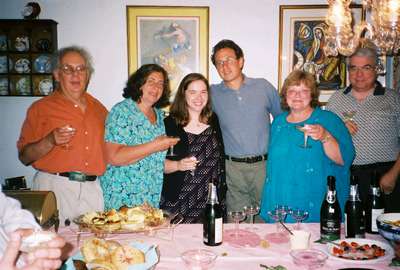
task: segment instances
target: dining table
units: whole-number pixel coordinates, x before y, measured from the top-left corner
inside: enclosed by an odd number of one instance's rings
[[[249,270],[252,269],[267,269],[259,265],[272,266],[284,266],[287,270],[308,269],[303,266],[296,265],[293,260],[290,254],[290,242],[276,243],[265,240],[266,235],[276,230],[275,224],[258,223],[254,224],[240,223],[240,229],[246,230],[250,230],[258,235],[261,240],[259,244],[255,246],[235,246],[224,240],[221,245],[212,247],[203,244],[203,231],[202,224],[180,224],[173,227],[158,230],[141,232],[123,233],[111,233],[96,235],[109,240],[115,240],[121,243],[138,242],[145,243],[151,245],[157,245],[157,249],[159,254],[159,261],[155,268],[156,270],[179,269],[187,269],[181,257],[182,252],[192,249],[205,249],[210,250],[217,254],[218,256],[212,269],[224,270],[241,269]],[[374,269],[378,270],[391,269],[398,269],[389,265],[394,256],[386,256],[377,260],[365,261],[360,261],[346,260],[329,255],[326,244],[315,242],[320,236],[320,227],[319,223],[301,223],[301,230],[308,231],[311,233],[311,248],[320,250],[327,254],[328,258],[323,266],[317,269]],[[95,235],[90,232],[81,232],[76,224],[60,228],[58,233],[65,238],[67,244],[63,252],[63,259],[66,259],[78,252],[80,247],[85,239]],[[379,241],[383,243],[392,249],[386,240],[378,234],[366,234],[366,239],[371,239]],[[228,223],[223,225],[225,231],[234,229],[234,224]],[[288,227],[293,229],[293,224],[286,224]],[[389,250],[389,254],[393,254],[393,250]]]

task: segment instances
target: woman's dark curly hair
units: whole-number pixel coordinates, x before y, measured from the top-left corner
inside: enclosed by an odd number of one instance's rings
[[[304,84],[311,92],[311,99],[310,106],[313,108],[319,106],[319,91],[317,88],[316,82],[314,76],[310,73],[300,70],[294,70],[289,74],[285,80],[280,93],[281,101],[281,106],[283,110],[289,111],[290,109],[287,103],[287,91],[289,87],[294,86],[298,86]]]
[[[189,123],[190,119],[188,108],[188,105],[186,101],[185,93],[188,89],[189,85],[193,82],[198,81],[202,81],[205,83],[208,95],[207,103],[200,113],[200,122],[207,124],[212,114],[210,89],[208,80],[200,73],[190,73],[183,78],[179,86],[174,100],[171,106],[170,111],[171,116],[174,118],[175,122],[179,125],[185,126]]]
[[[158,101],[152,107],[161,108],[165,107],[170,104],[169,99],[171,90],[170,92],[169,80],[167,72],[160,66],[156,64],[145,64],[140,67],[137,71],[130,76],[123,91],[123,98],[132,98],[135,102],[139,103],[143,93],[141,88],[146,82],[150,74],[154,72],[158,72],[162,74],[164,78],[163,90],[162,95]]]

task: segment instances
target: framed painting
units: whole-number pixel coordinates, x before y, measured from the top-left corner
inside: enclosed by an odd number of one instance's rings
[[[346,86],[347,80],[345,57],[341,56],[333,57],[326,56],[323,51],[325,34],[327,27],[325,19],[328,9],[328,5],[280,5],[279,28],[279,43],[278,86],[280,91],[285,78],[293,69],[300,69],[314,74],[320,93],[320,101],[325,103],[333,92]],[[351,5],[353,21],[358,22],[364,18],[365,14],[361,5]]]
[[[208,78],[208,67],[209,21],[209,8],[205,7],[141,6],[127,6],[128,58],[129,74],[131,74],[144,64],[154,63],[160,65],[168,72],[172,91],[171,99],[173,99],[177,88],[182,78],[187,74],[193,72],[197,72],[202,74]]]

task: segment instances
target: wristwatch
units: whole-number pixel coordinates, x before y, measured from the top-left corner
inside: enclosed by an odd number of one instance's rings
[[[329,133],[326,133],[325,137],[320,140],[323,144],[329,141],[332,137]]]

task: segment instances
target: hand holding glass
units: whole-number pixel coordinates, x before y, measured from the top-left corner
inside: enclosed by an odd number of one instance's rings
[[[347,121],[354,121],[354,117],[356,113],[356,111],[345,111],[343,112],[342,113],[345,123]]]
[[[72,127],[72,126],[68,124],[68,125],[63,126],[61,129],[62,132],[66,132],[73,133],[72,136],[73,136],[74,132],[75,134],[76,129]],[[72,149],[72,147],[69,142],[67,143],[66,143],[60,146],[63,148],[61,149],[68,150]],[[73,138],[69,139],[72,140],[72,139]]]
[[[168,153],[167,151],[167,156],[172,157],[177,156],[174,152],[174,145],[171,145],[169,148]],[[177,138],[177,139],[180,137],[168,136],[171,138]]]

